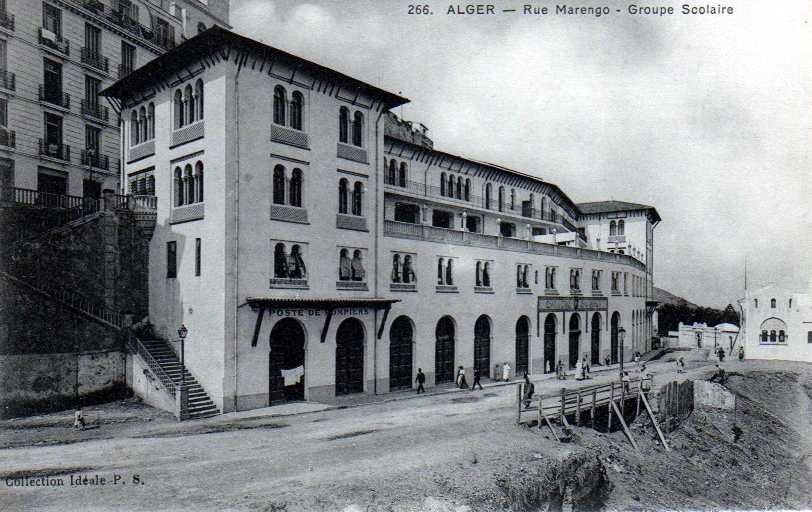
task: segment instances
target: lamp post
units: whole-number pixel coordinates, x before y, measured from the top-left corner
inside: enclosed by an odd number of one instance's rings
[[[184,351],[185,353],[184,342],[186,337],[189,331],[183,323],[177,331],[180,341],[180,349],[181,377],[181,383],[184,388],[185,386],[185,362]]]
[[[618,331],[620,347],[620,378],[622,379],[624,371],[624,342],[626,330],[621,326]]]

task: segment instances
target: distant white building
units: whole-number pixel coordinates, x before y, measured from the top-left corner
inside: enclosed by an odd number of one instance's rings
[[[812,301],[810,301],[810,294],[794,293],[774,285],[770,285],[748,293],[740,302],[743,306],[744,314],[745,357],[752,359],[775,359],[812,362]]]
[[[704,323],[695,323],[691,325],[687,325],[680,322],[677,331],[669,331],[669,336],[666,338],[671,346],[675,346],[693,348],[716,348],[720,346],[724,348],[726,354],[730,353],[732,348],[739,347],[738,343],[739,327],[733,324],[724,323],[711,327]]]

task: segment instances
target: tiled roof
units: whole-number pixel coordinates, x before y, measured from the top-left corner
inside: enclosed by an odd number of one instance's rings
[[[602,201],[582,203],[578,203],[578,207],[584,215],[592,214],[646,210],[652,213],[655,221],[660,221],[661,219],[657,211],[653,206],[636,203],[612,200],[607,201]]]

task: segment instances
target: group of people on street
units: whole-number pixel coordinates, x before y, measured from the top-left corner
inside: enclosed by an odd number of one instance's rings
[[[583,380],[591,378],[590,371],[590,366],[586,356],[584,356],[582,360],[579,360],[576,364],[575,370],[576,380]]]

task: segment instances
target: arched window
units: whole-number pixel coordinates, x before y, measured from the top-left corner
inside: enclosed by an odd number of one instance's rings
[[[306,279],[306,269],[301,252],[301,249],[299,245],[293,245],[292,247],[290,256],[288,260],[289,274],[290,277],[296,279]]]
[[[351,265],[351,279],[354,281],[363,281],[365,277],[365,272],[363,264],[362,254],[360,250],[354,250]]]
[[[401,262],[399,253],[393,256],[392,271],[392,283],[401,283]]]
[[[130,128],[131,142],[131,146],[136,146],[139,142],[139,131],[138,114],[135,109],[131,112],[130,121]]]
[[[182,172],[180,167],[176,167],[174,171],[174,203],[175,207],[183,205],[183,199],[182,176]]]
[[[353,145],[360,147],[364,146],[363,145],[363,113],[356,111],[354,115],[352,130],[352,137]]]
[[[139,140],[143,142],[149,139],[148,134],[148,125],[147,112],[146,108],[142,106],[139,112],[139,125],[140,133]]]
[[[518,265],[516,269],[517,273],[516,274],[516,287],[521,289],[522,285],[522,266]]]
[[[184,124],[184,117],[185,115],[184,110],[183,95],[181,89],[176,89],[174,96],[174,125],[175,129],[181,128]]]
[[[773,309],[775,309],[777,304],[775,298],[771,298],[770,303],[770,307]]]
[[[623,220],[619,220],[618,223],[617,230],[617,234],[620,235],[624,235],[625,233],[625,221]]]
[[[452,267],[453,260],[449,258],[446,265],[446,275],[445,277],[446,285],[453,285],[453,265]]]
[[[278,125],[285,125],[286,96],[286,92],[284,88],[280,86],[276,86],[274,89],[273,106],[273,122]]]
[[[363,184],[360,182],[355,182],[353,190],[352,199],[352,215],[362,216],[362,202]]]
[[[477,261],[476,265],[476,269],[475,286],[480,287],[482,286],[482,262],[478,261]]]
[[[454,193],[455,180],[453,175],[449,174],[448,178],[447,189],[448,197],[453,198],[454,198],[455,194]]]
[[[195,121],[196,109],[195,100],[192,89],[191,85],[187,84],[184,90],[184,96],[185,110],[186,116],[184,124],[188,124]]]
[[[204,181],[203,166],[202,162],[198,161],[195,167],[195,182],[196,194],[197,202],[204,202]]]
[[[768,331],[766,330],[762,330],[761,335],[761,341],[763,342],[767,342],[768,340]]]
[[[184,187],[184,204],[190,204],[195,202],[194,180],[192,170],[192,166],[189,164],[187,164],[184,169],[183,183]]]
[[[285,167],[278,165],[274,167],[273,176],[273,204],[285,204]]]
[[[500,186],[498,190],[498,211],[503,211],[504,205],[504,187]]]
[[[146,195],[150,196],[154,196],[155,194],[155,179],[153,175],[149,175],[146,180]]]
[[[405,162],[401,162],[399,170],[398,183],[400,187],[406,187],[407,179],[407,166]]]
[[[491,200],[492,186],[489,182],[485,187],[485,203],[484,205],[486,209],[490,209],[491,205]]]
[[[339,182],[339,213],[344,214],[348,214],[348,180],[345,178],[341,178]]]
[[[786,339],[784,330],[780,330],[779,333],[778,341],[781,343],[784,343]]]
[[[349,110],[345,107],[341,107],[339,117],[339,142],[344,143],[348,143],[349,121]]]
[[[303,175],[301,169],[295,168],[292,173],[289,185],[289,203],[291,206],[300,207],[302,206],[302,189]]]
[[[412,260],[410,255],[406,255],[403,260],[403,270],[402,274],[404,283],[411,283],[416,282],[416,277],[413,270],[412,265]]]
[[[515,189],[511,189],[510,200],[510,209],[513,210],[515,209],[515,204],[516,194]]]
[[[437,281],[438,285],[443,285],[444,283],[444,261],[443,257],[438,259],[437,274]]]
[[[274,277],[279,278],[289,278],[288,267],[288,260],[284,244],[280,243],[276,243],[274,250]]]
[[[772,342],[776,342],[777,340],[777,335],[775,330],[771,330],[770,333],[770,341]]]
[[[440,195],[442,196],[446,196],[446,175],[443,171],[443,173],[441,173],[440,182]]]
[[[351,272],[351,264],[347,249],[340,249],[339,266],[339,280],[344,281],[350,280]]]
[[[198,79],[195,84],[195,92],[197,109],[196,118],[198,120],[202,120],[204,112],[204,96],[203,81],[200,79]]]
[[[393,159],[389,161],[388,175],[388,179],[390,184],[395,185],[396,183],[396,179],[397,165],[396,161]]]
[[[470,201],[470,193],[471,183],[470,179],[466,179],[465,184],[465,199],[466,201]]]
[[[460,175],[457,180],[456,193],[456,198],[458,199],[462,199],[463,197],[463,179]]]
[[[295,90],[292,94],[290,109],[290,127],[297,130],[303,130],[303,97],[301,93]]]
[[[616,221],[612,220],[610,223],[610,230],[609,234],[610,236],[614,236],[617,235],[617,226]]]
[[[148,139],[150,140],[154,139],[155,135],[155,108],[154,103],[149,103],[148,108]]]
[[[491,286],[490,277],[490,273],[489,264],[490,263],[486,262],[483,267],[482,282],[484,287],[489,287]]]
[[[522,286],[525,288],[529,288],[528,277],[529,266],[525,265],[523,268],[522,275]]]

